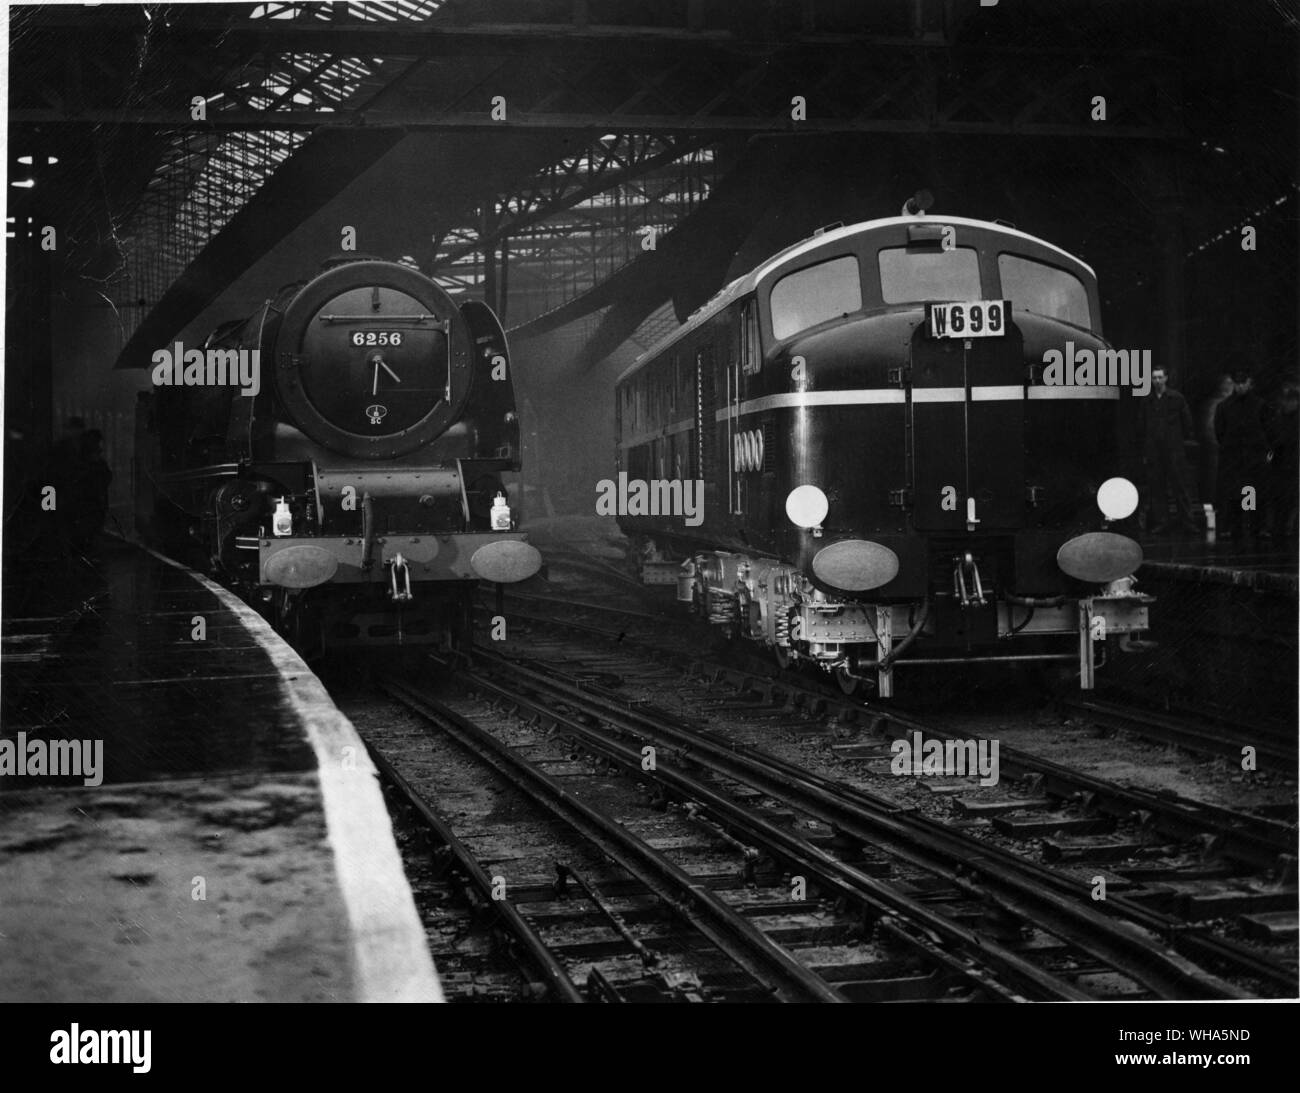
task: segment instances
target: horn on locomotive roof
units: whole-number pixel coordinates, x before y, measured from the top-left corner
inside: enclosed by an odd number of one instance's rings
[[[921,189],[913,196],[909,197],[902,208],[900,215],[909,216],[923,216],[934,203],[934,195],[927,189]]]

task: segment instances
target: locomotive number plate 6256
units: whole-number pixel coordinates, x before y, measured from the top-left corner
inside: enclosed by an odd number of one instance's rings
[[[402,331],[366,331],[356,330],[351,332],[350,339],[352,346],[400,346],[404,336]]]
[[[1004,335],[1010,312],[1010,302],[1005,300],[985,300],[927,305],[927,321],[930,335],[935,338],[995,337]]]

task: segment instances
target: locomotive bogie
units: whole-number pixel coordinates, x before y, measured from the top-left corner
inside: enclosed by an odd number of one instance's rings
[[[1137,593],[1126,579],[1112,582],[1095,595],[1037,601],[1028,597],[986,595],[983,603],[962,605],[958,594],[934,596],[921,602],[885,603],[843,598],[816,585],[794,566],[726,551],[699,555],[681,564],[677,585],[677,600],[692,606],[701,617],[738,638],[753,641],[775,652],[782,662],[805,661],[855,678],[866,666],[874,671],[869,680],[884,698],[893,694],[893,672],[896,666],[990,660],[1073,660],[1073,652],[992,653],[982,656],[963,655],[972,645],[1079,636],[1080,669],[1089,688],[1094,667],[1092,641],[1137,636],[1148,628],[1150,598]],[[920,639],[942,657],[897,659],[896,639]]]

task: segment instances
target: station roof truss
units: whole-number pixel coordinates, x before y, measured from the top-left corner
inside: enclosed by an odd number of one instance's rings
[[[432,265],[434,278],[451,293],[466,291],[492,296],[495,306],[517,326],[588,291],[649,246],[651,234],[655,244],[707,199],[715,183],[718,166],[714,145],[699,135],[620,133],[595,137],[580,151],[550,165],[476,210],[472,220],[448,230],[436,244]]]
[[[1080,8],[1005,4],[991,8],[940,0],[776,0],[756,5],[681,0],[391,0],[378,3],[343,2],[15,8],[11,36],[10,133],[37,134],[49,145],[90,144],[92,184],[64,196],[80,215],[70,268],[100,285],[117,307],[127,343],[118,364],[140,364],[140,349],[166,342],[251,263],[410,133],[425,131],[509,141],[553,133],[556,151],[543,166],[523,156],[513,177],[499,170],[472,199],[451,209],[421,263],[451,290],[482,293],[510,309],[509,322],[533,332],[577,321],[603,332],[597,346],[654,340],[653,332],[711,285],[693,284],[665,310],[669,284],[726,268],[722,244],[700,264],[681,243],[656,256],[640,249],[640,230],[656,228],[662,246],[689,217],[696,241],[721,222],[736,241],[739,196],[725,216],[708,214],[740,145],[754,136],[894,135],[1060,139],[1062,146],[1183,147],[1228,141],[1242,126],[1222,93],[1188,94],[1187,77],[1199,62],[1165,45],[1163,15],[1111,0]],[[443,169],[465,175],[457,194],[473,183],[474,163],[451,161]],[[1107,99],[1104,126],[1091,113],[1097,96]],[[205,117],[191,117],[195,95],[202,97]]]

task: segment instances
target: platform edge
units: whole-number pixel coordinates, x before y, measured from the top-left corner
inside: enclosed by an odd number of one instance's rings
[[[335,705],[324,687],[295,650],[252,608],[214,581],[140,543],[134,544],[155,558],[192,576],[234,613],[267,654],[277,673],[285,699],[305,726],[316,760],[329,841],[333,850],[339,888],[351,930],[358,1002],[441,1002],[445,1000],[394,839],[389,814],[379,787],[378,773],[352,723]]]

